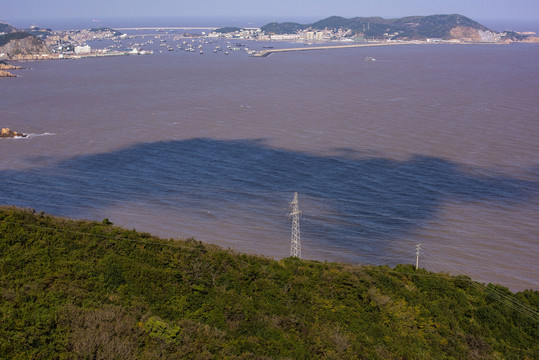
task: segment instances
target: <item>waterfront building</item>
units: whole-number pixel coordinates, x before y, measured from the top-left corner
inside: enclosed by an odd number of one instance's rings
[[[74,50],[75,54],[87,54],[91,52],[91,48],[89,45],[86,45],[82,46],[75,46]]]

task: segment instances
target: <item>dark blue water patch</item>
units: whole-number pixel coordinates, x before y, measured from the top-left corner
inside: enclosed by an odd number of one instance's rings
[[[326,245],[345,249],[351,247],[366,252],[380,251],[399,238],[416,230],[436,217],[439,209],[447,201],[503,203],[516,206],[527,202],[539,193],[538,182],[521,180],[500,174],[479,175],[451,161],[433,157],[417,155],[403,162],[381,157],[355,159],[344,156],[319,156],[307,153],[271,148],[261,140],[239,140],[227,141],[203,138],[178,141],[166,141],[139,144],[108,153],[76,156],[49,167],[26,170],[0,170],[0,203],[37,208],[53,214],[83,218],[88,208],[101,209],[128,202],[152,203],[156,200],[168,204],[153,217],[167,216],[167,211],[172,206],[179,210],[190,211],[198,209],[224,209],[231,204],[242,204],[262,208],[261,212],[283,206],[282,199],[290,197],[294,191],[324,205],[324,212],[303,214],[302,231],[310,240],[322,246]],[[271,194],[283,194],[280,198],[272,198]]]

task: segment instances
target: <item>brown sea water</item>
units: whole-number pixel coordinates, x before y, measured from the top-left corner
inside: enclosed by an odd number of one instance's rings
[[[0,141],[0,204],[23,206],[57,215],[100,220],[107,218],[118,225],[173,238],[192,237],[233,249],[280,258],[288,256],[291,224],[286,214],[294,191],[299,192],[303,258],[354,263],[382,264],[415,263],[415,244],[423,244],[420,265],[430,270],[470,275],[475,280],[502,284],[513,290],[539,287],[537,257],[539,246],[539,157],[538,134],[539,46],[532,45],[416,45],[274,54],[266,58],[249,58],[243,51],[212,54],[209,46],[203,55],[178,51],[149,55],[24,63],[19,78],[0,80],[0,126],[31,134],[30,138]],[[248,42],[253,49],[262,45]],[[368,55],[377,61],[364,61]]]

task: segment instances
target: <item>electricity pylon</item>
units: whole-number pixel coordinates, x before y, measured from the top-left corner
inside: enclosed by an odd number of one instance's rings
[[[419,258],[421,250],[421,244],[417,244],[416,247],[416,263],[415,268],[417,271],[419,263]]]
[[[295,191],[293,201],[290,203],[291,211],[289,215],[292,219],[291,247],[290,256],[293,257],[301,258],[300,230],[299,219],[301,212],[298,205],[298,195]]]

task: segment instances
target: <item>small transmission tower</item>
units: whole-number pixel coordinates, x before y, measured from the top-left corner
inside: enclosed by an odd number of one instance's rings
[[[421,253],[421,244],[417,244],[416,247],[416,263],[415,267],[416,271],[418,269],[419,261],[419,257]]]
[[[293,200],[290,204],[291,211],[289,215],[292,219],[291,247],[290,256],[293,257],[301,258],[300,230],[299,219],[301,212],[298,205],[298,195],[295,191]]]

